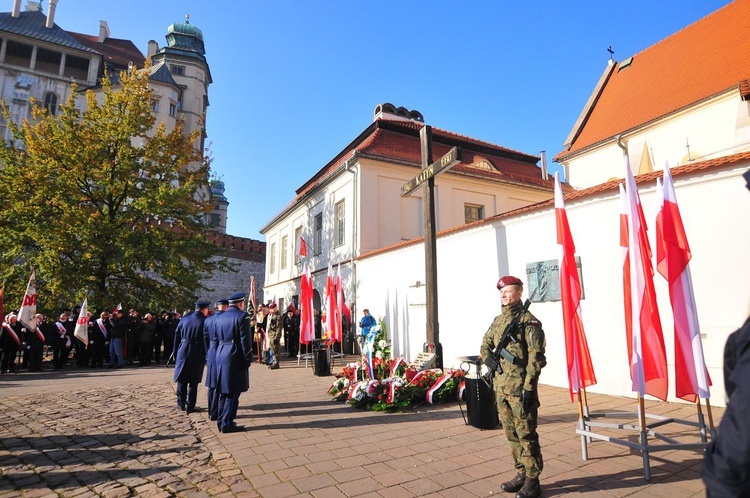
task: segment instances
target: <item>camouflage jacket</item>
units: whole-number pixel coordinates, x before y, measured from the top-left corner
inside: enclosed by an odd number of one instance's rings
[[[520,319],[513,334],[517,342],[509,341],[506,349],[517,358],[519,365],[514,364],[503,358],[499,361],[502,372],[496,371],[494,378],[494,386],[496,391],[505,395],[521,396],[522,390],[535,391],[541,370],[546,365],[545,350],[546,343],[541,324],[530,312],[526,312]],[[520,302],[510,307],[503,307],[502,313],[495,318],[483,338],[480,353],[484,360],[491,355],[495,349],[507,325],[511,320],[513,315],[523,309]]]
[[[267,328],[268,338],[271,340],[276,340],[281,337],[282,323],[279,313],[274,312],[268,315],[267,322]]]

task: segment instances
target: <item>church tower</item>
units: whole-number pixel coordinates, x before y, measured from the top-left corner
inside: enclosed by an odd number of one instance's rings
[[[147,54],[151,59],[153,67],[162,66],[168,68],[170,75],[181,91],[177,94],[176,116],[184,120],[186,134],[196,130],[200,131],[198,147],[205,153],[206,130],[204,118],[209,105],[208,88],[212,81],[209,65],[205,56],[205,49],[202,31],[189,21],[189,15],[184,22],[177,22],[167,27],[166,46],[159,48],[154,40],[149,41]],[[223,195],[223,191],[214,199],[214,188],[208,184],[203,194],[207,198],[211,197],[215,205],[214,209],[207,217],[206,221],[211,230],[226,233],[226,199]]]

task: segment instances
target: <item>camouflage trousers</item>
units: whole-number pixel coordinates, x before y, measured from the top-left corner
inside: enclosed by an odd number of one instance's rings
[[[280,332],[278,333],[269,332],[268,337],[269,342],[268,346],[272,353],[274,358],[274,363],[279,363],[280,359],[280,336],[281,336]]]
[[[537,418],[538,406],[533,408],[528,414],[523,411],[520,397],[496,393],[499,419],[505,432],[514,460],[514,466],[520,472],[524,472],[529,478],[537,478],[543,469],[543,460],[538,439],[537,428]]]

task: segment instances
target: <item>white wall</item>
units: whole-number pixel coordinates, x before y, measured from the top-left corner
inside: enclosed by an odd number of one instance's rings
[[[723,156],[750,149],[750,119],[748,115],[749,103],[741,100],[737,91],[733,91],[642,128],[633,133],[623,133],[622,142],[627,148],[633,170],[636,174],[645,146],[651,151],[655,170],[660,170],[668,162],[671,167],[689,162],[687,145],[690,145],[690,160],[696,161]],[[609,181],[613,176],[621,178],[622,150],[613,141],[564,163],[567,181],[578,190]],[[615,169],[601,165],[618,165]]]
[[[675,179],[676,193],[693,254],[691,268],[707,365],[714,385],[712,404],[724,405],[723,372],[723,347],[728,335],[742,324],[750,312],[748,284],[750,280],[750,195],[740,174],[750,166],[746,163],[732,170]],[[501,306],[495,284],[500,275],[513,274],[525,280],[526,263],[558,258],[554,210],[549,208],[510,218],[504,218],[439,238],[437,248],[440,339],[443,346],[445,366],[458,366],[457,357],[478,354],[481,338]],[[598,381],[590,392],[632,396],[627,357],[623,315],[621,250],[619,244],[619,224],[620,202],[617,190],[567,204],[568,216],[578,255],[581,259],[585,297],[581,304],[584,324]],[[368,307],[374,317],[384,317],[394,343],[394,354],[405,355],[410,361],[420,351],[425,340],[424,288],[413,287],[417,280],[424,282],[424,246],[418,244],[357,261],[358,308]],[[565,350],[560,302],[533,303],[531,310],[542,322],[546,334],[548,364],[541,376],[541,383],[567,388]],[[674,361],[673,324],[666,281],[657,272],[655,280],[671,377]],[[639,189],[654,253],[655,219],[659,206],[655,185],[642,185]],[[674,379],[670,377],[670,397],[674,392]]]

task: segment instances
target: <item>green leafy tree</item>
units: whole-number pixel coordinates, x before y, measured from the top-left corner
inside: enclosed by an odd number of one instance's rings
[[[31,118],[19,125],[13,123],[3,102],[3,112],[14,141],[0,146],[0,183],[3,187],[0,199],[0,250],[2,254],[0,273],[9,285],[9,297],[21,298],[31,266],[36,270],[38,296],[47,309],[80,301],[88,289],[90,308],[122,305],[154,308],[189,305],[201,289],[200,280],[209,272],[227,265],[222,258],[214,258],[220,248],[206,239],[204,220],[210,207],[207,186],[209,160],[197,146],[200,132],[185,134],[180,120],[170,131],[163,122],[155,125],[147,69],[122,72],[116,85],[106,76],[99,91],[86,90],[84,111],[76,108],[76,87],[55,117],[32,101]]]

